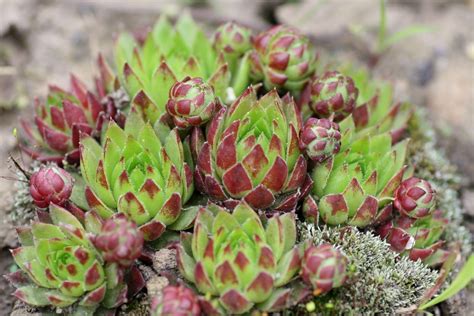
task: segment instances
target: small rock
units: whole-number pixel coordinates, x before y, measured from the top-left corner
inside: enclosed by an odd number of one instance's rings
[[[176,250],[172,249],[168,249],[164,248],[166,249],[162,249],[154,254],[152,259],[153,261],[153,268],[159,273],[165,272],[171,270],[173,270],[177,268],[176,257]]]

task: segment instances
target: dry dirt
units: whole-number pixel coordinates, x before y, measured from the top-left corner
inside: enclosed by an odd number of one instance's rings
[[[110,57],[114,36],[124,29],[135,30],[151,25],[161,12],[177,13],[181,10],[178,1],[129,0],[125,1],[75,0],[0,0],[0,105],[30,105],[34,95],[45,96],[48,81],[68,88],[68,75],[74,73],[89,83],[95,66],[94,60],[100,50]],[[433,120],[443,137],[443,145],[466,179],[463,200],[467,209],[466,222],[470,222],[471,232],[474,228],[474,139],[474,39],[474,5],[472,1],[390,1],[387,11],[389,33],[414,23],[432,26],[433,31],[407,40],[389,50],[380,59],[374,70],[377,75],[394,83],[398,98],[412,101],[429,109]],[[297,26],[312,36],[320,50],[345,60],[361,64],[367,61],[365,41],[374,42],[378,19],[378,13],[373,0],[348,1],[344,0],[331,1],[304,0],[299,3],[281,6],[273,16],[279,21]],[[280,1],[231,0],[225,1],[210,0],[211,6],[192,10],[198,20],[213,24],[230,19],[240,21],[257,29],[261,29],[267,24],[259,16],[262,5],[268,7]],[[7,159],[12,153],[19,158],[15,150],[16,140],[12,133],[19,115],[31,115],[30,107],[22,110],[0,112],[0,176],[8,178],[13,176]],[[5,248],[16,245],[12,228],[5,220],[5,212],[12,200],[13,182],[7,179],[0,179],[0,250],[0,275],[11,267],[11,260]],[[0,315],[9,314],[11,299],[7,294],[12,290],[0,279]],[[355,39],[347,30],[354,27],[368,31],[362,40]]]

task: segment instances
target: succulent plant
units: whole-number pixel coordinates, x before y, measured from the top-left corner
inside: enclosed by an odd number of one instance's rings
[[[65,203],[71,196],[73,187],[73,177],[68,172],[61,168],[54,165],[42,167],[36,172],[31,175],[30,180],[30,193],[36,206],[40,208],[47,208],[52,203],[58,205],[64,205]]]
[[[308,38],[300,33],[296,29],[283,25],[278,25],[256,36],[253,43],[255,49],[251,56],[251,61],[253,68],[250,74],[256,82],[263,81],[264,86],[269,90],[275,88],[286,90],[298,95],[315,71],[316,67],[317,55],[311,43]]]
[[[233,88],[232,96],[240,94],[246,87],[248,83],[248,67],[244,67],[237,73],[232,74],[222,53],[215,50],[203,31],[192,19],[188,13],[181,15],[174,27],[170,24],[165,16],[161,17],[150,32],[145,37],[142,44],[129,34],[125,33],[119,36],[115,50],[115,59],[119,77],[121,82],[131,98],[131,103],[137,105],[152,124],[158,121],[165,121],[166,105],[168,98],[168,92],[175,82],[182,80],[186,77],[198,77],[214,88],[215,94],[224,102],[229,98],[229,87]]]
[[[103,97],[114,88],[113,77],[103,58],[99,57],[100,76],[96,80],[96,87],[99,91],[97,95],[86,89],[86,85],[73,75],[71,75],[70,82],[71,88],[69,92],[54,85],[50,85],[48,95],[45,102],[36,97],[35,102],[35,110],[34,129],[28,121],[21,120],[22,132],[27,143],[22,145],[22,149],[34,159],[44,162],[54,162],[61,164],[64,160],[70,164],[79,164],[79,142],[81,134],[99,137],[104,122],[117,116],[117,109],[110,103],[108,107],[101,103]]]
[[[151,305],[151,316],[165,316],[169,315],[180,316],[197,316],[201,315],[201,309],[197,298],[192,290],[182,285],[174,286],[169,285],[165,287],[160,295],[153,298]]]
[[[26,303],[35,306],[49,306],[62,308],[76,304],[79,309],[92,310],[101,305],[107,308],[117,307],[126,301],[127,287],[120,275],[116,271],[108,269],[102,258],[88,238],[84,226],[68,211],[53,204],[50,207],[50,223],[36,222],[29,227],[21,227],[17,230],[22,246],[12,250],[13,257],[20,270],[11,274],[7,277],[18,289],[14,292],[14,296]],[[96,225],[96,221],[92,213],[86,219],[85,226]]]
[[[436,199],[436,193],[428,181],[414,177],[404,180],[396,190],[394,204],[401,214],[413,218],[421,218],[426,216],[434,210]]]
[[[118,214],[119,215],[106,220],[101,229],[100,233],[95,236],[93,240],[94,245],[101,253],[105,261],[112,263],[116,263],[121,267],[125,268],[130,267],[141,254],[144,240],[143,235],[138,229],[136,224],[130,221],[122,214]]]
[[[237,70],[238,63],[244,56],[248,52],[252,49],[252,30],[235,22],[228,22],[219,26],[213,36],[212,41],[214,49],[218,52],[222,52],[230,67],[231,73],[235,73]]]
[[[214,205],[200,209],[195,223],[193,234],[187,233],[182,233],[177,255],[178,267],[182,275],[189,281],[195,284],[199,292],[218,298],[221,306],[230,314],[241,314],[247,312],[254,306],[262,311],[275,311],[285,306],[291,290],[283,287],[298,273],[300,262],[300,256],[299,249],[295,246],[296,236],[295,213],[287,213],[269,218],[265,229],[258,215],[244,202],[240,202],[231,213]]]
[[[309,118],[305,123],[300,133],[300,140],[299,142],[301,150],[305,150],[309,158],[316,162],[322,162],[333,155],[339,152],[341,144],[341,136],[338,124],[326,119]]]
[[[348,260],[340,251],[329,244],[324,244],[319,246],[309,246],[304,253],[301,264],[301,276],[304,281],[312,286],[314,290],[313,294],[316,295],[327,293],[332,289],[342,286],[344,284],[347,277],[347,271]]]
[[[207,84],[200,78],[194,78],[186,77],[184,80],[176,82],[171,88],[169,92],[169,99],[166,106],[169,115],[171,115],[176,126],[180,128],[186,128],[192,126],[199,126],[208,122],[213,116],[219,101],[218,100],[215,95],[212,87]]]
[[[358,97],[358,90],[351,77],[346,76],[336,71],[327,71],[321,76],[315,78],[306,86],[304,94],[306,94],[309,100],[308,104],[316,116],[323,118],[328,118],[333,116],[335,121],[340,121],[351,114],[356,106],[356,102]]]
[[[228,108],[222,108],[214,117],[208,127],[206,142],[202,146],[198,159],[195,176],[196,186],[204,193],[210,196],[214,201],[233,202],[243,199],[255,209],[268,209],[286,211],[294,209],[299,199],[304,195],[308,188],[304,189],[306,175],[307,163],[303,154],[298,147],[298,135],[301,128],[301,123],[294,102],[288,97],[281,99],[275,90],[258,99],[254,87],[250,87]]]
[[[392,249],[397,252],[406,254],[412,261],[421,260],[428,264],[438,264],[443,261],[445,252],[441,248],[445,242],[440,239],[448,223],[448,219],[444,218],[441,210],[437,210],[432,213],[422,218],[417,219],[404,216],[400,216],[384,224],[377,229],[378,234],[390,244]]]
[[[81,171],[87,186],[85,190],[86,198],[90,208],[96,211],[102,218],[109,218],[117,212],[123,213],[137,224],[144,235],[145,240],[153,240],[159,237],[164,231],[166,227],[175,223],[180,216],[184,203],[189,199],[193,192],[193,182],[189,159],[186,158],[182,143],[176,130],[171,131],[162,143],[149,123],[145,123],[137,111],[132,110],[129,115],[124,130],[112,121],[104,135],[104,142],[102,148],[91,136],[81,139]],[[191,218],[185,226],[191,225]]]
[[[367,71],[359,69],[346,69],[342,71],[344,75],[352,78],[358,91],[357,103],[351,115],[339,123],[342,134],[348,127],[355,131],[354,139],[362,137],[366,135],[374,135],[388,132],[392,135],[393,143],[398,142],[402,137],[407,127],[409,119],[413,116],[413,106],[408,103],[393,103],[393,88],[387,83],[380,80],[373,80]]]
[[[317,205],[311,200],[316,199],[320,216],[325,223],[332,225],[342,224],[363,227],[382,221],[391,213],[391,207],[388,203],[392,201],[394,193],[403,178],[405,169],[404,165],[407,145],[408,141],[404,141],[392,146],[392,141],[389,132],[374,136],[366,136],[351,143],[348,135],[343,135],[341,152],[330,158],[325,162],[316,166],[312,172],[313,184],[312,196],[307,199],[306,204]]]

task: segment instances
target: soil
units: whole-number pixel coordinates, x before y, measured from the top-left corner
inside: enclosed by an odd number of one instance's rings
[[[36,95],[45,96],[48,82],[68,87],[69,72],[90,83],[96,56],[100,50],[110,59],[115,35],[122,30],[139,30],[152,24],[160,13],[167,12],[172,14],[180,12],[180,1],[129,0],[125,1],[75,0],[58,1],[50,0],[0,0],[0,97],[0,176],[4,177],[0,182],[0,275],[7,272],[13,264],[7,249],[16,245],[14,229],[7,221],[6,212],[12,203],[13,181],[9,179],[14,176],[8,157],[13,154],[22,163],[22,157],[15,149],[16,139],[13,133],[19,115],[31,116],[31,108],[8,110],[13,106],[29,106]],[[442,144],[465,178],[466,185],[463,189],[463,202],[466,209],[466,225],[474,233],[474,138],[472,127],[474,119],[474,1],[425,0],[421,1],[390,1],[387,8],[388,30],[389,34],[411,24],[422,24],[430,26],[435,30],[400,42],[380,56],[374,70],[376,76],[392,81],[396,88],[396,97],[427,107],[442,137]],[[281,5],[284,1],[267,1],[235,0],[226,2],[210,0],[207,7],[194,7],[192,12],[198,20],[211,24],[233,19],[258,29],[264,28],[267,24],[262,15],[272,20],[295,25],[311,36],[323,54],[330,54],[348,62],[366,64],[368,60],[368,47],[375,42],[378,19],[378,11],[372,0],[361,0],[350,2],[343,0],[326,1],[310,0]],[[0,315],[9,314],[12,306],[11,287],[0,277]],[[352,36],[348,29],[366,30],[365,35],[358,37]],[[473,292],[467,302],[474,304]]]

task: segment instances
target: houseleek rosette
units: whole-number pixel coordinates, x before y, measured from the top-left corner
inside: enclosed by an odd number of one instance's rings
[[[221,109],[214,117],[208,127],[206,141],[202,147],[198,158],[195,181],[199,189],[216,201],[230,202],[243,199],[255,209],[270,209],[286,211],[294,209],[298,201],[306,190],[302,188],[306,178],[307,163],[302,152],[298,146],[298,135],[301,128],[301,122],[294,102],[288,97],[280,98],[275,90],[258,99],[254,87],[249,87],[230,107]]]
[[[181,273],[187,280],[195,284],[200,292],[218,300],[227,313],[240,314],[247,312],[253,307],[266,311],[273,311],[285,307],[290,294],[291,289],[282,287],[296,275],[300,267],[300,256],[299,249],[295,246],[296,236],[295,213],[288,213],[270,218],[265,228],[258,216],[244,201],[236,206],[231,215],[227,210],[211,205],[206,208],[201,208],[196,219],[193,234],[187,233],[182,233],[181,243],[178,247],[178,266]]]
[[[222,52],[225,59],[229,65],[231,73],[236,73],[238,69],[239,63],[248,51],[249,52],[252,48],[252,30],[235,22],[228,22],[219,26],[213,36],[212,41],[214,49],[218,52]]]
[[[176,127],[183,129],[194,126],[201,126],[208,122],[214,114],[215,110],[218,106],[218,101],[215,95],[212,87],[207,84],[200,78],[194,78],[186,77],[184,80],[176,82],[171,88],[169,92],[169,99],[166,105],[167,112],[172,118]]]
[[[288,26],[282,25],[278,25],[256,36],[253,42],[254,50],[251,56],[252,67],[251,74],[255,82],[263,81],[265,88],[269,90],[275,88],[286,90],[298,95],[316,70],[317,55],[309,39],[297,30]]]
[[[174,27],[164,15],[159,19],[152,29],[144,38],[142,42],[136,39],[130,34],[124,33],[119,36],[114,52],[116,65],[120,81],[130,96],[132,103],[138,106],[152,124],[160,120],[165,120],[166,106],[168,99],[168,92],[174,83],[182,80],[186,77],[198,77],[214,88],[215,94],[224,102],[230,97],[231,99],[238,95],[247,87],[249,80],[248,76],[249,68],[247,58],[242,58],[242,61],[237,62],[236,72],[232,73],[220,47],[214,47],[199,25],[195,23],[190,15],[186,13],[181,15]],[[233,88],[229,96],[228,88]]]
[[[436,192],[428,181],[414,177],[404,180],[397,189],[395,193],[394,206],[402,215],[413,218],[422,218],[430,214],[434,210],[436,203]]]
[[[355,86],[358,91],[357,101],[351,115],[339,123],[342,133],[348,129],[354,130],[353,140],[368,135],[375,135],[389,132],[392,137],[393,144],[398,142],[403,136],[413,112],[413,106],[408,103],[393,103],[393,89],[388,83],[378,80],[372,80],[367,72],[363,70],[358,70],[348,70],[342,71],[345,76],[350,76],[354,82]]]
[[[339,121],[351,114],[355,107],[358,96],[358,90],[356,87],[352,78],[343,75],[337,71],[328,71],[321,76],[317,77],[308,84],[305,92],[310,94],[309,106],[316,115],[320,118],[328,118],[333,116],[335,121]]]
[[[71,164],[79,164],[79,142],[81,133],[98,137],[104,122],[110,118],[115,118],[116,110],[113,106],[107,108],[101,102],[101,94],[110,92],[112,76],[102,58],[99,63],[102,75],[97,80],[97,89],[100,89],[99,94],[92,93],[77,77],[71,75],[69,92],[55,85],[50,85],[48,94],[45,101],[35,98],[35,112],[34,125],[22,120],[22,131],[27,143],[22,145],[22,149],[34,159],[44,162],[54,162],[61,164],[64,160]]]
[[[112,121],[104,135],[104,142],[102,148],[94,139],[87,137],[81,140],[81,170],[87,184],[86,193],[86,198],[90,208],[94,210],[103,218],[109,218],[116,212],[122,213],[135,222],[143,233],[145,240],[154,240],[162,234],[167,226],[172,225],[180,217],[182,206],[189,199],[193,192],[192,172],[184,153],[183,146],[176,130],[172,130],[166,137],[162,143],[149,123],[145,123],[137,111],[131,110],[124,130]]]
[[[301,270],[300,274],[304,282],[310,284],[313,288],[313,294],[315,295],[324,294],[335,288],[342,286],[345,282],[347,278],[347,271],[348,259],[341,251],[330,244],[323,244],[318,246],[310,245],[305,251],[302,259]]]
[[[175,286],[169,285],[164,288],[158,296],[153,297],[150,308],[151,316],[164,316],[168,315],[185,316],[201,316],[201,309],[197,297],[192,290],[182,285]]]
[[[390,203],[393,199],[394,193],[403,179],[405,169],[404,165],[408,140],[404,141],[392,146],[392,139],[389,133],[372,136],[366,136],[351,143],[349,134],[343,135],[341,152],[330,158],[325,162],[316,166],[311,173],[314,183],[311,197],[306,201],[309,206],[317,207],[320,216],[325,223],[332,225],[351,225],[359,227],[364,227],[383,220],[392,212]],[[310,200],[314,198],[318,205]],[[306,213],[314,213],[307,210]]]
[[[109,308],[117,307],[126,301],[127,287],[114,270],[109,270],[103,259],[90,241],[85,226],[94,225],[94,216],[86,216],[84,227],[70,212],[55,205],[51,205],[49,214],[51,223],[35,222],[29,227],[23,227],[16,229],[22,246],[11,251],[13,258],[21,270],[6,276],[17,288],[13,295],[29,305],[38,306],[66,307],[77,303],[77,310],[88,311],[93,311],[100,305]]]
[[[442,210],[437,210],[422,218],[411,218],[407,216],[401,216],[389,221],[377,229],[378,234],[389,243],[394,251],[405,254],[411,259],[415,261],[420,260],[429,265],[435,265],[443,262],[446,258],[447,252],[440,248],[445,244],[441,237],[449,221],[443,215]]]
[[[42,167],[30,177],[30,194],[35,205],[40,208],[47,208],[51,203],[62,206],[68,201],[72,193],[74,181],[72,176],[65,170],[55,165],[51,165]]]

